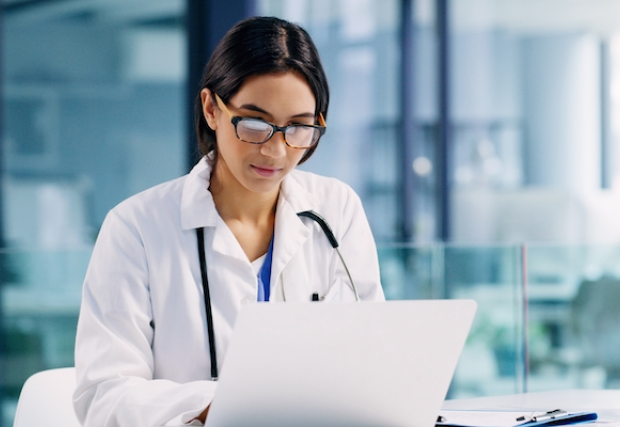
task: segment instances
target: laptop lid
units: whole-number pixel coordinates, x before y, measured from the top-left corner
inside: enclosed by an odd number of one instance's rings
[[[207,427],[240,426],[404,426],[433,427],[445,397],[475,314],[476,302],[468,300],[417,300],[359,303],[251,304],[241,309],[222,370],[218,387],[207,418]]]

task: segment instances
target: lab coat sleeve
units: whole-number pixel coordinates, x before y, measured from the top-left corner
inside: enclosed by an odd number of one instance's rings
[[[374,301],[383,301],[385,297],[381,286],[379,264],[376,246],[372,233],[359,196],[349,187],[342,213],[341,224],[342,234],[339,239],[339,249],[348,267],[350,273],[357,288],[361,300]],[[339,280],[347,284],[349,283],[349,279],[340,260],[336,260],[336,274]]]
[[[85,279],[82,304],[77,333],[75,359],[78,384],[74,396],[75,411],[82,424],[87,427],[154,426],[188,424],[208,406],[215,391],[216,383],[209,381],[196,381],[183,384],[161,379],[153,379],[154,358],[151,347],[153,338],[152,315],[150,300],[147,256],[138,228],[113,210],[105,220],[98,238]]]

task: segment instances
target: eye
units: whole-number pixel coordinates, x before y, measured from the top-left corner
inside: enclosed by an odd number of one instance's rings
[[[297,124],[299,125],[293,125],[293,126],[289,128],[289,133],[296,134],[294,133],[299,133],[303,132],[309,128],[305,125],[301,125]]]
[[[311,126],[314,124],[312,123],[297,122],[293,122],[288,124],[290,125],[288,126]]]
[[[239,126],[243,127],[249,131],[263,132],[272,129],[270,125],[264,121],[258,119],[244,118],[239,122]]]

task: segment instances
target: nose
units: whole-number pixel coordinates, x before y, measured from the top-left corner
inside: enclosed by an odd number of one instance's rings
[[[285,157],[287,148],[284,138],[284,134],[280,131],[276,131],[268,141],[262,144],[260,152],[264,155],[275,159]]]

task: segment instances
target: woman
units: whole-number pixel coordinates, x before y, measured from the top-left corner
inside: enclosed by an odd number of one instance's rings
[[[150,189],[121,203],[108,214],[100,232],[86,276],[76,344],[77,388],[74,397],[76,412],[84,426],[114,426],[201,425],[216,390],[217,365],[222,364],[238,311],[251,301],[354,301],[352,279],[361,300],[383,300],[375,245],[359,199],[349,187],[336,180],[293,169],[312,155],[325,128],[329,98],[326,78],[315,47],[307,33],[298,26],[276,18],[257,17],[242,21],[229,31],[217,47],[206,68],[196,106],[197,135],[204,156],[188,175]],[[310,218],[297,216],[302,211],[316,211],[332,225],[351,278],[319,225]],[[205,276],[203,281],[199,243],[204,245]]]

